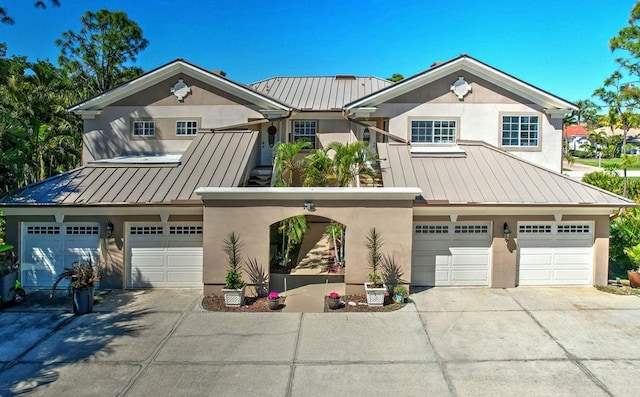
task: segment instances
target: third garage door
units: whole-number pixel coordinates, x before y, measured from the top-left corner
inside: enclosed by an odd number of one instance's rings
[[[489,223],[414,223],[411,284],[415,286],[487,286],[489,282],[489,272],[491,237],[491,228]]]

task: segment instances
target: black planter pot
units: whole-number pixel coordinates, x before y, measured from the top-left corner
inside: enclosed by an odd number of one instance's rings
[[[76,288],[73,289],[73,313],[79,315],[84,314],[91,313],[93,309],[94,299],[94,286],[86,286],[88,287]]]

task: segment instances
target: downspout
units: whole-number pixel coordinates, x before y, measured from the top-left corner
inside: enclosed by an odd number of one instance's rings
[[[408,143],[408,141],[395,135],[394,135],[387,131],[368,125],[348,116],[345,109],[343,109],[341,113],[342,113],[343,118],[344,118],[349,121],[359,125],[363,126],[388,137],[402,143]]]

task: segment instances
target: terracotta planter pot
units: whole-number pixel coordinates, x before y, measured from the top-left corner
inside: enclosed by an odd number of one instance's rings
[[[631,288],[640,288],[640,272],[636,271],[628,271],[628,276]]]

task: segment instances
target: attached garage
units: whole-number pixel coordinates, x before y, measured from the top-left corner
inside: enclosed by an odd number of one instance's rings
[[[490,223],[414,223],[411,282],[412,286],[489,286],[490,265],[491,227]]]
[[[129,272],[128,287],[137,288],[161,287],[170,288],[201,288],[203,284],[202,278],[203,258],[203,244],[202,223],[128,223],[127,228],[127,239]]]
[[[518,285],[529,285],[533,286],[546,285],[592,285],[593,263],[594,227],[592,222],[569,223],[518,223],[518,240],[519,258]]]
[[[70,266],[77,261],[98,263],[100,259],[100,225],[96,223],[43,223],[23,223],[22,228],[22,246],[21,263],[22,275],[21,279],[24,286],[29,287],[51,287],[56,278],[65,268]],[[68,284],[68,280],[63,280],[58,287],[64,287]]]

